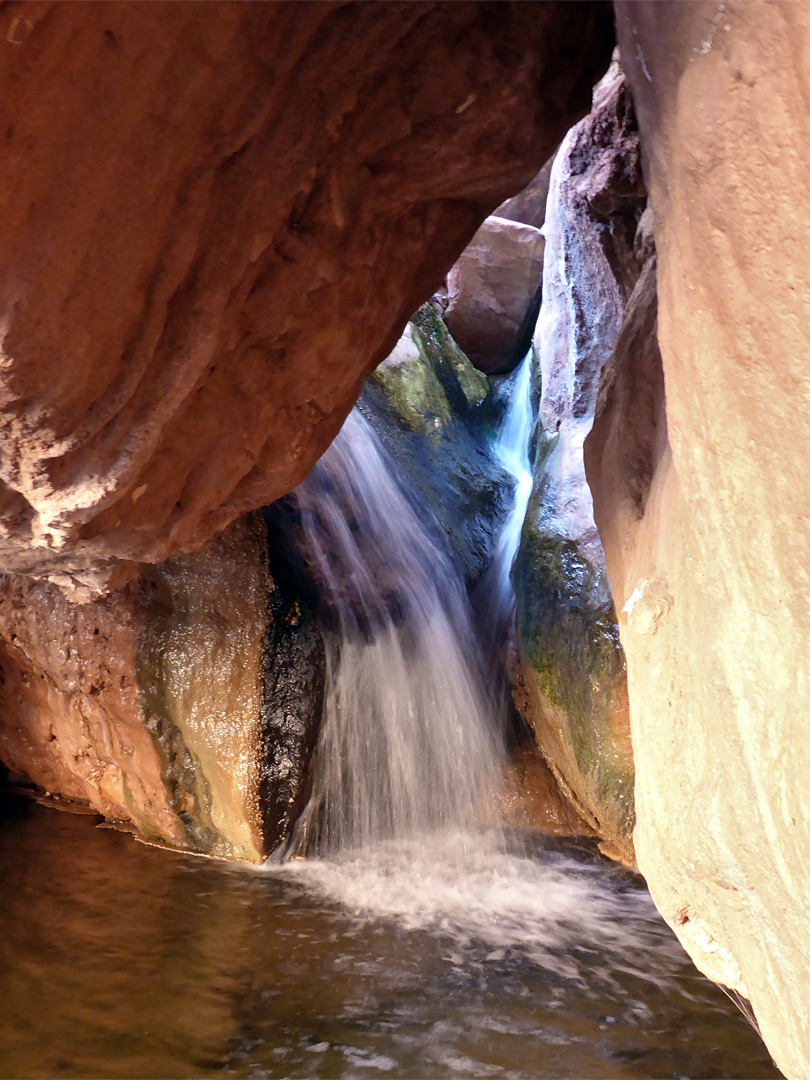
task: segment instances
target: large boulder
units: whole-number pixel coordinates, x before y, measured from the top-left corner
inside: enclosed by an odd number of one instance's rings
[[[539,296],[542,275],[544,239],[539,229],[492,215],[484,222],[449,273],[447,280],[448,301],[445,318],[453,337],[478,369],[489,374],[507,373],[513,369],[528,349],[538,308],[532,305]],[[528,333],[521,332],[529,322]]]
[[[617,3],[621,52],[638,112],[647,180],[656,223],[659,360],[651,335],[655,332],[651,281],[641,282],[632,315],[589,452],[595,507],[626,654],[636,775],[636,856],[658,907],[701,969],[749,999],[764,1037],[781,1070],[797,1080],[810,1075],[810,933],[810,761],[806,750],[810,687],[807,644],[810,633],[810,474],[810,383],[807,366],[810,313],[810,115],[806,106],[810,11],[804,4]]]
[[[611,854],[633,863],[633,772],[624,659],[583,461],[583,442],[593,423],[600,372],[616,345],[627,296],[637,269],[633,243],[644,200],[639,165],[638,132],[621,71],[615,64],[595,90],[593,111],[563,141],[552,170],[545,230],[547,238],[542,303],[535,340],[542,389],[535,478],[514,569],[519,670],[517,703],[535,728],[538,743],[564,789]]]
[[[607,3],[498,4],[293,2],[273,3],[203,4],[105,4],[19,3],[0,10],[0,126],[4,142],[0,197],[0,307],[3,317],[0,380],[0,569],[46,577],[81,598],[122,583],[141,562],[161,562],[177,551],[199,547],[241,514],[283,494],[303,478],[338,430],[368,372],[392,349],[412,311],[432,293],[487,213],[531,178],[584,105],[613,40]]]

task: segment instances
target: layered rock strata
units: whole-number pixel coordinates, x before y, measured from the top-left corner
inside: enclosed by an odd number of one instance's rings
[[[810,219],[807,214],[810,134],[807,108],[810,11],[802,4],[731,3],[617,3],[621,52],[637,107],[656,229],[660,370],[643,321],[653,324],[649,280],[637,298],[602,419],[590,447],[595,507],[626,653],[636,775],[636,856],[658,906],[702,971],[750,999],[764,1038],[782,1071],[797,1080],[810,1074],[810,940],[807,927],[810,833],[805,721],[808,705],[807,639],[810,620],[808,425],[810,390],[806,361],[810,315]]]
[[[3,363],[0,373],[0,568],[48,578],[81,598],[122,583],[136,567],[202,545],[236,517],[283,494],[301,480],[333,437],[360,390],[362,377],[392,349],[412,311],[434,290],[486,214],[533,176],[582,106],[612,41],[611,10],[604,3],[325,3],[175,4],[11,3],[0,10],[0,127],[4,141],[0,202],[0,301]]]

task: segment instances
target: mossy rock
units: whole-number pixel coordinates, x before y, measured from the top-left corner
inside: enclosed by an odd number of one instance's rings
[[[593,543],[584,543],[555,527],[553,482],[542,466],[530,502],[513,573],[516,596],[516,618],[521,664],[529,695],[532,722],[541,748],[561,776],[581,811],[613,850],[628,862],[633,862],[632,833],[635,822],[633,796],[634,774],[630,741],[625,661],[603,562],[592,559]]]
[[[405,493],[414,503],[432,537],[442,545],[461,570],[470,589],[490,563],[511,496],[511,481],[497,461],[493,450],[500,408],[489,380],[473,366],[453,340],[435,303],[429,301],[417,311],[393,353],[369,376],[358,406],[396,463],[405,482]]]

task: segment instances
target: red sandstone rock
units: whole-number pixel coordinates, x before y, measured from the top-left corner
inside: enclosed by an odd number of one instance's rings
[[[269,615],[266,531],[259,515],[248,515],[195,554],[179,555],[158,566],[147,566],[136,580],[109,596],[88,604],[71,603],[55,586],[16,575],[0,575],[0,758],[13,773],[59,796],[86,801],[109,819],[130,822],[147,838],[220,856],[254,860],[265,856],[277,838],[266,833],[260,788],[267,751],[262,717],[264,641]]]
[[[80,596],[122,582],[134,561],[161,561],[176,551],[199,546],[243,512],[280,496],[301,480],[334,435],[357,395],[362,377],[393,347],[409,315],[436,286],[486,214],[533,175],[581,109],[610,47],[610,10],[602,3],[322,3],[177,4],[22,3],[0,9],[0,135],[4,147],[0,185],[0,310],[3,320],[0,389],[0,567],[46,577]]]

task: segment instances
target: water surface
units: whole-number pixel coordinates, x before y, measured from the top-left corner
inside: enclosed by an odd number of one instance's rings
[[[461,854],[452,837],[422,845],[422,855],[406,845],[330,862],[297,862],[279,870],[255,870],[147,848],[126,835],[93,827],[96,819],[56,813],[20,799],[0,801],[0,1024],[0,1074],[4,1077],[425,1077],[762,1078],[779,1076],[755,1033],[720,991],[698,975],[658,916],[635,876],[603,860],[591,847],[568,843],[535,848],[529,856],[481,846],[477,856]]]

